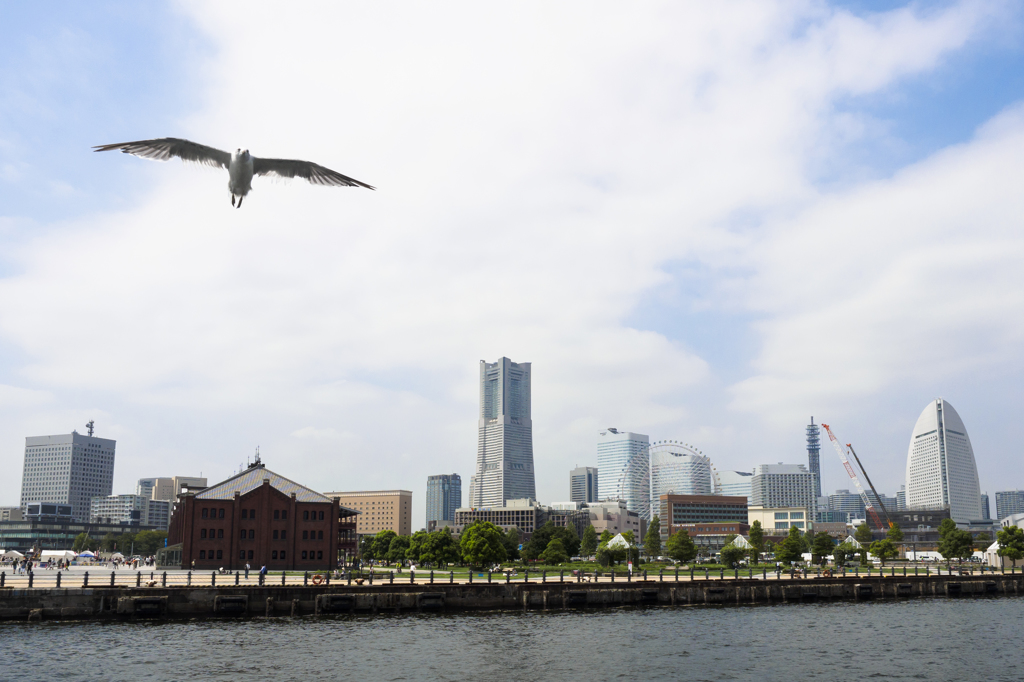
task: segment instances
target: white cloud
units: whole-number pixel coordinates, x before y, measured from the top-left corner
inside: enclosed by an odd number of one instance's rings
[[[681,340],[627,326],[624,320],[653,290],[672,281],[665,264],[693,260],[717,271],[736,265],[743,271],[713,283],[712,303],[762,314],[764,343],[752,377],[735,386],[735,407],[803,418],[805,403],[878,390],[908,373],[906,347],[945,326],[920,321],[912,336],[869,352],[889,323],[928,299],[923,285],[968,252],[956,244],[936,244],[927,220],[945,218],[939,232],[954,235],[972,211],[983,209],[993,225],[1008,213],[994,189],[975,201],[921,207],[931,182],[957,186],[956,166],[986,167],[1008,138],[997,132],[891,179],[822,198],[814,183],[815,168],[878,126],[835,108],[839,99],[889,88],[940,63],[978,35],[992,7],[971,2],[932,12],[899,11],[864,19],[814,3],[757,2],[661,6],[406,6],[318,4],[292,6],[287,13],[251,5],[188,3],[182,6],[221,47],[197,76],[208,106],[183,118],[178,134],[225,148],[248,146],[255,155],[308,158],[380,187],[377,192],[261,182],[240,210],[230,209],[224,174],[112,155],[95,158],[95,173],[122,162],[153,178],[153,190],[124,212],[82,217],[17,247],[18,273],[0,281],[0,336],[31,355],[17,370],[26,383],[57,392],[99,391],[126,418],[148,421],[133,431],[138,444],[180,442],[179,474],[222,467],[224,476],[260,440],[268,466],[322,488],[404,487],[422,491],[426,474],[455,470],[468,480],[475,457],[476,361],[504,356],[534,363],[534,408],[539,494],[546,501],[565,497],[565,468],[592,460],[596,429],[612,424],[694,442],[742,465],[759,424],[742,437],[730,414],[709,414],[730,398],[714,368]],[[804,370],[831,357],[821,326],[852,318],[865,321],[857,336],[837,339],[846,354],[823,389],[821,376]],[[994,262],[982,251],[956,266],[961,277],[983,276]],[[910,236],[895,235],[889,213],[919,219]],[[157,411],[206,434],[168,434]],[[955,297],[958,315],[988,317],[965,297]],[[1017,337],[1007,324],[995,357]],[[125,471],[144,476],[142,455]],[[904,255],[873,253],[888,243]],[[988,307],[1016,304],[1011,293]],[[858,220],[874,221],[866,239]]]

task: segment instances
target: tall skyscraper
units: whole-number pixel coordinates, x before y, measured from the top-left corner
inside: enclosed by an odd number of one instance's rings
[[[623,478],[632,459],[640,456],[647,457],[650,444],[649,437],[643,434],[619,431],[614,427],[600,432],[597,447],[597,461],[599,473],[598,496],[600,500],[613,500],[620,499],[626,501],[628,510],[636,511],[645,505],[650,506],[649,487],[646,492],[631,490],[631,486]],[[646,503],[641,502],[640,497],[647,497]]]
[[[806,438],[808,457],[808,466],[809,472],[813,475],[815,480],[814,484],[815,500],[822,496],[821,489],[820,454],[820,430],[819,426],[815,424],[812,415],[810,424],[806,427]]]
[[[478,429],[478,450],[476,471],[471,481],[470,507],[502,507],[507,499],[536,498],[532,438],[531,397],[531,363],[516,363],[503,356],[495,363],[480,362],[480,405]]]
[[[982,510],[982,520],[991,520],[989,498],[988,494],[981,494]]]
[[[1013,514],[1024,513],[1024,490],[1015,490],[1011,491],[997,491],[995,494],[996,519],[1000,521]]]
[[[815,511],[816,501],[814,486],[814,477],[804,465],[789,465],[781,464],[775,465],[759,465],[755,467],[751,481],[751,506],[770,508],[793,507],[804,507],[811,513]]]
[[[21,495],[21,506],[23,511],[30,502],[46,502],[71,505],[73,521],[89,522],[91,498],[99,496],[109,496],[112,492],[112,487],[116,441],[73,432],[66,435],[27,437],[26,444]]]
[[[578,467],[570,470],[570,501],[589,503],[599,500],[598,491],[598,485],[599,481],[598,472],[598,468],[592,467]]]
[[[426,519],[427,525],[432,521],[455,521],[455,510],[462,506],[461,478],[458,474],[428,475],[426,498]]]
[[[745,496],[748,500],[750,505],[751,491],[752,472],[730,471],[723,471],[718,473],[718,479],[720,484],[720,488],[715,494],[727,496]]]
[[[900,491],[896,494],[897,507],[897,511],[903,511],[907,509],[906,496],[906,485],[901,485]]]
[[[910,441],[906,468],[907,504],[909,509],[936,509],[948,507],[952,519],[960,525],[982,518],[981,495],[974,453],[964,424],[952,405],[940,398],[931,402],[920,415],[914,427]]]

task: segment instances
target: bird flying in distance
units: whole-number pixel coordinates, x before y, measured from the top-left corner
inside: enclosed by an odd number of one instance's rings
[[[244,198],[251,189],[251,182],[254,175],[270,175],[286,178],[300,177],[315,185],[362,187],[374,190],[374,187],[312,162],[286,159],[268,159],[252,156],[247,149],[238,149],[233,154],[183,139],[175,138],[161,138],[157,139],[94,146],[96,152],[117,150],[144,158],[164,161],[176,156],[184,161],[228,169],[229,175],[229,188],[232,206],[240,207]]]

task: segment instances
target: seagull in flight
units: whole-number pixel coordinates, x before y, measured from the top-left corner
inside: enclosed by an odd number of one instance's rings
[[[251,189],[251,182],[254,175],[272,175],[285,178],[300,177],[315,185],[361,187],[374,190],[374,187],[312,162],[298,160],[261,158],[250,155],[249,150],[238,149],[231,153],[179,138],[161,138],[155,139],[95,146],[93,150],[97,152],[117,150],[144,158],[164,161],[176,156],[184,161],[228,169],[229,175],[229,188],[232,206],[241,207],[242,201]]]

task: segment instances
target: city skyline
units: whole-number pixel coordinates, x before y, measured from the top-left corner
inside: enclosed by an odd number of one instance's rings
[[[879,490],[892,495],[903,481],[907,437],[923,404],[937,396],[950,400],[970,427],[982,491],[1024,488],[1013,432],[1022,377],[1023,199],[1017,186],[1024,160],[1024,6],[983,0],[935,5],[844,2],[719,4],[658,3],[594,12],[573,4],[545,7],[543,23],[501,6],[462,7],[299,6],[286,13],[227,4],[153,3],[126,13],[115,6],[14,4],[5,16],[0,142],[0,467],[17,472],[28,435],[67,432],[95,419],[99,435],[119,442],[113,492],[129,493],[139,478],[184,472],[222,480],[259,445],[271,464],[326,488],[412,489],[421,527],[426,476],[442,471],[474,473],[479,358],[509,357],[533,362],[533,439],[537,498],[563,499],[567,470],[593,462],[593,434],[610,425],[694,443],[721,469],[748,471],[765,462],[807,463],[804,427],[812,414],[857,449]],[[166,135],[314,160],[374,182],[377,192],[340,192],[296,182],[251,193],[244,211],[232,211],[219,184],[176,161],[164,165],[90,150],[94,144]],[[823,492],[849,487],[828,444],[821,454]],[[0,480],[0,500],[18,503],[17,475]],[[304,54],[304,68],[291,69],[279,54]],[[253,51],[251,45],[272,41],[277,51]]]

